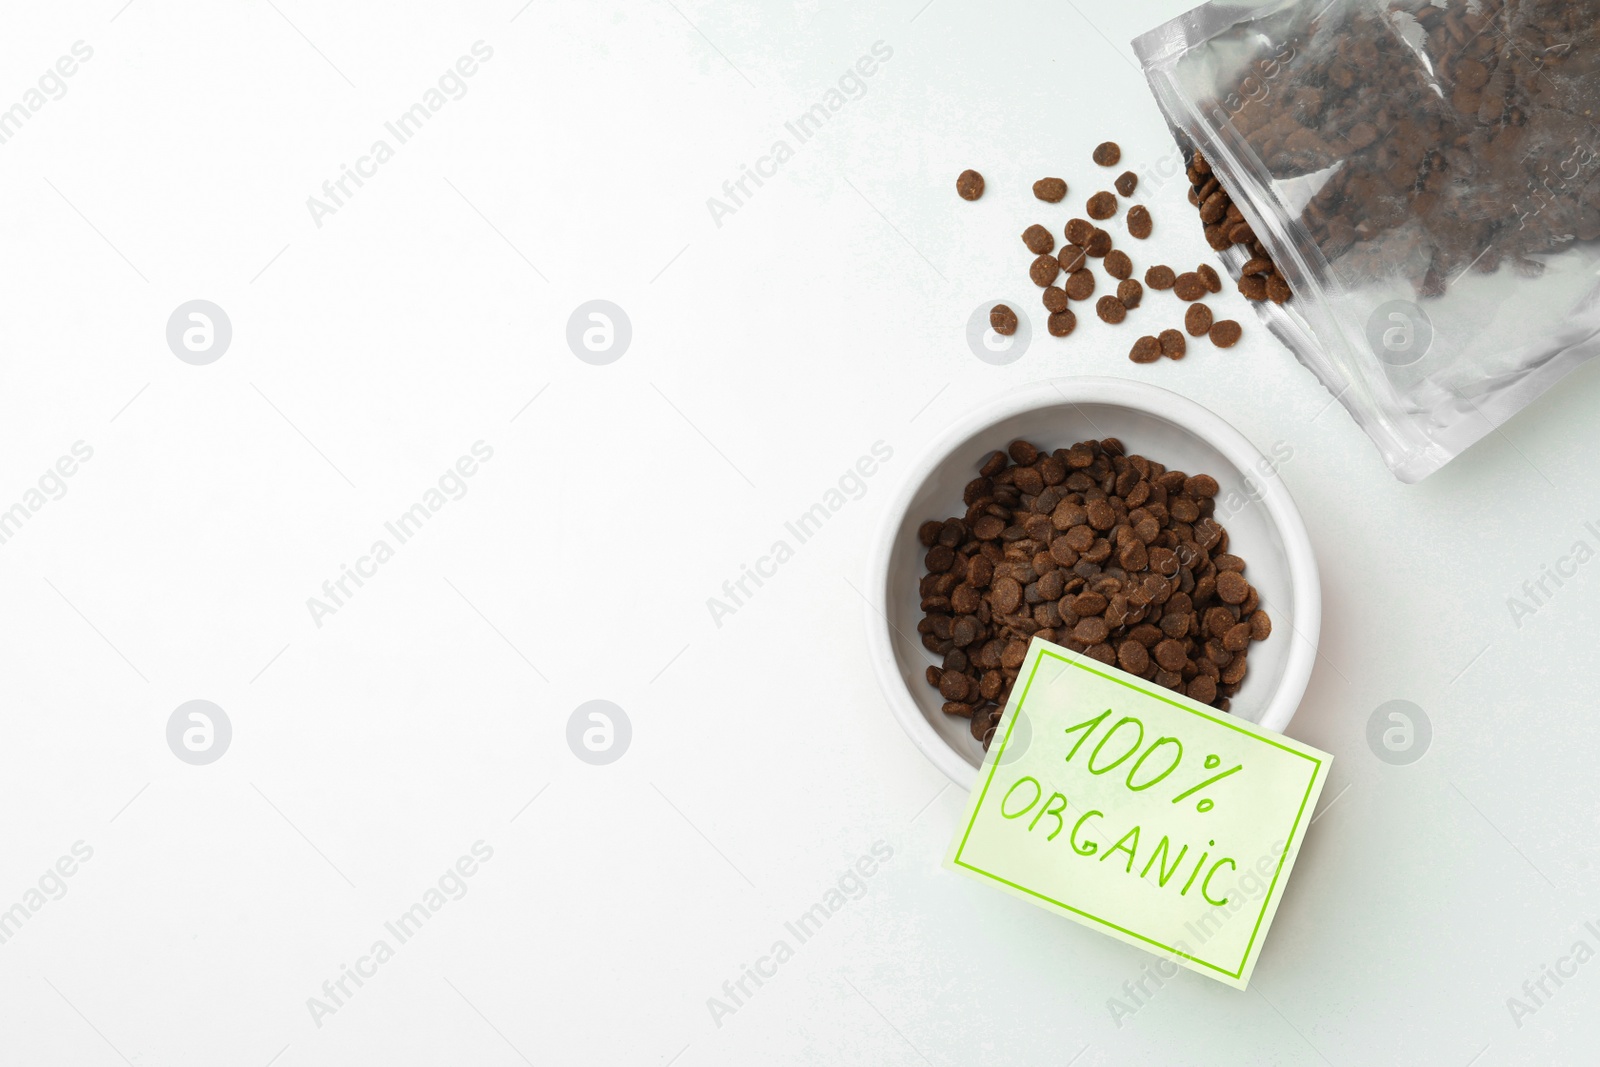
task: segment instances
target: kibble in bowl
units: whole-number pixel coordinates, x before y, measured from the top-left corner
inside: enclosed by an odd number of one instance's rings
[[[919,533],[926,521],[966,514],[963,496],[984,458],[1020,439],[1052,452],[1089,440],[1117,439],[1128,452],[1159,460],[1166,468],[1216,480],[1213,515],[1228,531],[1227,551],[1246,560],[1248,581],[1271,620],[1270,633],[1250,645],[1248,671],[1230,701],[1230,714],[1279,731],[1288,725],[1309,681],[1320,623],[1320,591],[1315,560],[1300,516],[1276,471],[1286,455],[1265,456],[1218,416],[1174,393],[1136,381],[1076,376],[1023,386],[979,409],[944,432],[912,466],[882,519],[872,547],[865,590],[869,653],[884,693],[901,725],[926,756],[960,786],[969,787],[984,754],[970,719],[946,713],[947,697],[929,682],[929,667],[941,668],[945,658],[925,648],[919,626],[927,616],[922,591],[928,550]]]

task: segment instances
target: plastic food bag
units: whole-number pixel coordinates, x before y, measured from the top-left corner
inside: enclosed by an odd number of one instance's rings
[[[1293,290],[1287,303],[1257,305],[1267,325],[1350,411],[1400,480],[1418,482],[1504,421],[1600,348],[1600,0],[1400,0],[1272,0],[1264,3],[1208,3],[1134,40],[1133,46],[1188,164],[1198,150]],[[1235,276],[1248,253],[1236,246],[1221,254]]]

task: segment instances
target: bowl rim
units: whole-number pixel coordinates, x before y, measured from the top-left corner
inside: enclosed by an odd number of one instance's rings
[[[960,442],[1003,420],[1039,408],[1083,403],[1115,405],[1173,421],[1218,450],[1242,473],[1261,472],[1266,457],[1239,431],[1219,415],[1195,401],[1167,389],[1132,379],[1085,375],[1043,379],[1011,387],[960,416],[924,445],[917,459],[906,469],[875,526],[868,564],[868,593],[863,606],[870,658],[881,690],[899,724],[924,756],[957,785],[970,790],[979,773],[928,722],[897,669],[887,615],[889,566],[895,539],[914,495]],[[1289,635],[1292,645],[1278,686],[1269,700],[1257,725],[1282,734],[1297,711],[1314,667],[1321,624],[1321,593],[1318,566],[1304,522],[1281,476],[1253,478],[1259,498],[1282,537],[1296,609]]]

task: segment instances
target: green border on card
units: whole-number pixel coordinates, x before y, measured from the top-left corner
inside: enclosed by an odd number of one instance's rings
[[[1074,658],[1042,646],[1016,705],[1021,713],[1040,663],[1046,656],[1220,725],[1230,728],[1313,763],[1313,771],[1285,844],[1284,850],[1267,893],[1263,896],[1261,908],[1237,970],[1231,972],[1218,965],[1192,955],[965,862],[961,857],[995,774],[1003,759],[1017,716],[1011,716],[999,750],[995,755],[971,818],[952,860],[957,865],[1142,942],[1191,961],[1231,978],[1241,980],[1285,864],[1290,854],[1300,822],[1322,770],[1322,760],[1240,726],[1237,720],[1221,718],[1090,667]]]

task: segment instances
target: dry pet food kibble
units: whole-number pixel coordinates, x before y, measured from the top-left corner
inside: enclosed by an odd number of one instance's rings
[[[1211,328],[1213,321],[1212,313],[1208,306],[1203,303],[1193,303],[1185,314],[1185,327],[1190,335],[1197,337],[1206,335]]]
[[[1104,257],[1103,264],[1105,271],[1114,278],[1120,280],[1128,279],[1132,273],[1132,262],[1125,252],[1113,249]]]
[[[1074,244],[1068,243],[1062,247],[1058,255],[1058,261],[1063,272],[1070,273],[1083,269],[1086,265],[1087,257],[1082,248]]]
[[[1063,337],[1069,335],[1076,327],[1076,317],[1070,309],[1063,309],[1049,315],[1047,322],[1047,329],[1052,336]]]
[[[1121,323],[1126,317],[1127,309],[1116,296],[1107,295],[1100,298],[1096,306],[1097,315],[1104,321],[1111,324]]]
[[[1026,228],[1021,237],[1028,249],[1036,254],[1050,253],[1054,248],[1054,238],[1050,231],[1040,224],[1033,224]]]
[[[1051,285],[1044,290],[1042,300],[1048,311],[1055,312],[1066,310],[1068,306],[1068,297],[1065,291],[1059,286]]]
[[[1143,287],[1140,282],[1129,277],[1118,284],[1117,295],[1127,309],[1132,309],[1138,307],[1142,300],[1143,292]]]
[[[1224,251],[1235,245],[1247,247],[1251,257],[1242,270],[1238,287],[1241,294],[1252,300],[1261,301],[1269,298],[1268,286],[1271,279],[1277,279],[1280,304],[1289,298],[1289,290],[1268,253],[1214,174],[1203,154],[1196,152],[1186,173],[1191,185],[1189,200],[1199,208],[1207,241],[1214,250]],[[1323,108],[1323,93],[1312,89],[1312,94],[1295,103],[1294,107]],[[1309,131],[1299,130],[1294,136]],[[1325,188],[1333,188],[1331,181]]]
[[[1095,228],[1089,221],[1079,218],[1073,218],[1068,221],[1064,230],[1065,237],[1071,244],[1081,247],[1086,246],[1091,236],[1095,232]]]
[[[969,169],[962,172],[957,178],[957,190],[962,199],[974,201],[982,196],[985,185],[983,177],[977,171]]]
[[[1088,299],[1093,293],[1095,288],[1095,281],[1093,273],[1087,269],[1080,269],[1069,275],[1065,285],[1065,291],[1069,298],[1080,301]]]
[[[1033,185],[1033,193],[1037,199],[1051,203],[1058,203],[1065,197],[1068,188],[1067,184],[1062,178],[1048,177],[1036,181]]]
[[[1114,166],[1121,160],[1121,153],[1119,145],[1114,142],[1108,141],[1100,144],[1094,149],[1092,158],[1095,163],[1101,166],[1108,167]]]
[[[1197,267],[1196,272],[1210,293],[1219,293],[1222,288],[1220,277],[1214,268],[1207,264],[1203,264]]]
[[[1124,197],[1131,197],[1138,185],[1138,175],[1131,171],[1126,171],[1115,180],[1114,185],[1118,193]]]
[[[1117,201],[1115,195],[1105,190],[1092,195],[1086,203],[1086,212],[1092,220],[1105,220],[1111,218],[1117,211]]]
[[[1148,209],[1142,205],[1135,205],[1128,210],[1126,217],[1126,223],[1130,235],[1137,239],[1147,239],[1153,231],[1153,224]]]
[[[1018,318],[1014,311],[1005,304],[998,304],[991,309],[990,316],[990,325],[995,333],[1007,336],[1014,334],[1018,325]]]
[[[1087,255],[1093,258],[1104,257],[1112,250],[1112,242],[1108,232],[1095,227],[1084,247]]]
[[[1249,644],[1270,636],[1271,620],[1259,607],[1260,597],[1243,576],[1244,561],[1228,553],[1228,534],[1213,516],[1218,483],[1207,475],[1189,476],[1127,451],[1119,441],[1108,439],[1045,452],[1022,440],[986,457],[964,492],[965,515],[924,523],[919,530],[927,572],[920,582],[922,644],[943,661],[926,669],[926,682],[941,692],[945,714],[971,718],[971,734],[988,746],[1019,673],[1031,637],[1039,637],[1226,711],[1246,675]]]
[[[1178,360],[1183,358],[1186,353],[1186,341],[1183,334],[1175,329],[1168,329],[1161,332],[1158,339],[1163,355],[1171,359]]]
[[[1161,347],[1158,338],[1147,335],[1139,338],[1134,344],[1130,352],[1129,359],[1133,362],[1143,364],[1152,363],[1160,359],[1162,355]]]
[[[1227,348],[1237,343],[1243,333],[1239,323],[1233,320],[1221,320],[1212,325],[1209,332],[1210,339],[1215,346],[1222,348]]]
[[[1170,267],[1163,265],[1156,265],[1147,270],[1144,279],[1146,286],[1154,290],[1164,290],[1171,289],[1175,283],[1176,275]]]
[[[1040,255],[1035,259],[1030,267],[1030,278],[1038,285],[1042,287],[1050,285],[1059,274],[1060,267],[1056,258],[1048,254]]]
[[[1174,294],[1184,301],[1193,301],[1203,298],[1208,290],[1203,280],[1199,274],[1192,272],[1186,272],[1177,276],[1173,286]]]

